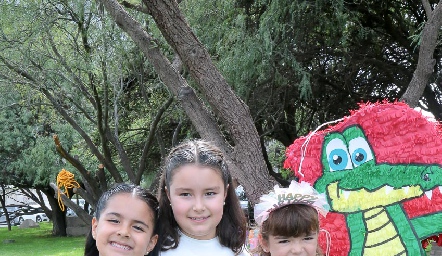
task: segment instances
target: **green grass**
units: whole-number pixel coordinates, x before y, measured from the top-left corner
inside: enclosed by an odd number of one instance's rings
[[[52,227],[52,222],[41,223],[39,228],[20,229],[18,226],[12,227],[12,231],[8,231],[7,227],[0,227],[0,255],[5,256],[79,256],[83,256],[85,237],[54,237],[51,235]],[[15,243],[4,243],[3,241],[9,239],[14,239]]]

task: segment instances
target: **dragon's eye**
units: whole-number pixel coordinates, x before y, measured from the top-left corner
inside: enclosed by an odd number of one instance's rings
[[[358,137],[349,141],[349,150],[352,157],[351,159],[354,165],[354,166],[358,166],[364,163],[373,159],[373,154],[369,145],[367,141],[362,137]]]
[[[350,160],[350,156],[347,150],[347,148],[345,144],[341,139],[337,138],[333,139],[328,143],[326,147],[327,157],[328,163],[330,167],[330,171],[338,171],[348,169],[352,169],[352,165]]]
[[[366,152],[362,149],[358,149],[357,151],[353,152],[352,157],[353,161],[356,162],[362,162],[366,157]]]
[[[329,157],[329,162],[332,169],[337,170],[343,170],[347,166],[348,160],[347,152],[345,150],[341,149],[334,149],[331,153]]]

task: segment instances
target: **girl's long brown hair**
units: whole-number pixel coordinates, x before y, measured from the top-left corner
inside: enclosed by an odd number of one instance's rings
[[[183,143],[171,150],[165,162],[161,179],[159,193],[160,217],[161,228],[158,246],[163,250],[173,249],[178,247],[179,241],[178,225],[174,217],[171,205],[165,188],[169,189],[175,170],[184,165],[189,164],[195,164],[211,168],[219,174],[224,183],[224,187],[227,191],[222,219],[215,230],[221,244],[231,249],[233,252],[238,253],[243,249],[246,237],[246,218],[241,208],[232,183],[232,178],[229,171],[222,152],[217,147],[206,141],[200,140],[194,140]]]

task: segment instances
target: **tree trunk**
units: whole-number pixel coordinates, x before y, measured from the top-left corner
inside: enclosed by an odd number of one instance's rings
[[[433,57],[434,51],[436,47],[440,27],[442,26],[442,0],[441,0],[436,7],[431,13],[422,31],[418,62],[416,69],[413,74],[412,79],[407,89],[401,98],[402,101],[404,101],[413,108],[417,106],[420,98],[422,95],[430,77],[433,72],[436,61]]]
[[[45,209],[45,212],[50,220],[52,220],[53,225],[52,234],[55,236],[67,236],[66,229],[66,224],[65,217],[66,213],[62,211],[61,210],[58,204],[58,202],[55,196],[55,191],[50,187],[46,188],[48,189],[43,189],[41,190],[46,196],[48,200],[49,204],[51,208],[51,212],[47,212]]]
[[[11,225],[10,220],[9,213],[6,207],[5,200],[6,202],[6,193],[5,186],[4,184],[0,184],[0,186],[2,190],[2,194],[0,196],[0,203],[2,210],[3,208],[3,213],[5,214],[7,226],[8,227],[8,231],[11,231]]]
[[[232,162],[231,165],[235,166],[232,171],[237,180],[244,186],[250,200],[253,202],[257,201],[262,194],[268,192],[272,187],[273,183],[270,178],[261,150],[259,136],[249,111],[248,107],[233,91],[212,61],[210,56],[206,49],[199,41],[196,36],[186,22],[184,17],[180,10],[176,1],[152,0],[143,0],[155,21],[157,25],[168,42],[178,54],[183,62],[198,85],[208,103],[217,116],[221,119],[228,130],[234,142],[232,154],[230,154]],[[211,139],[210,135],[205,139]],[[229,148],[225,146],[221,148]]]
[[[120,27],[133,39],[150,61],[163,82],[180,100],[185,111],[203,139],[212,141],[226,153],[231,173],[244,187],[250,201],[256,202],[262,194],[268,192],[275,182],[270,177],[261,151],[259,138],[247,105],[237,97],[213,63],[206,49],[198,40],[186,22],[175,1],[165,1],[147,0],[143,1],[164,36],[168,42],[178,54],[192,76],[195,80],[211,108],[222,121],[229,131],[235,145],[228,145],[215,121],[181,75],[173,68],[169,60],[164,57],[149,35],[144,31],[142,26],[130,16],[118,2],[113,0],[101,0],[106,9]]]
[[[65,215],[66,217],[66,212],[61,211],[60,206],[59,208],[58,202],[54,197],[54,190],[50,190],[47,191],[52,191],[52,196],[48,196],[48,200],[52,210],[52,214],[51,219],[53,223],[52,235],[55,236],[67,236],[66,229],[66,222]]]

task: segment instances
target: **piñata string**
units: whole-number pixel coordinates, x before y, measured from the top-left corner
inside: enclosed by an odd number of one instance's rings
[[[319,126],[312,132],[307,136],[305,141],[304,142],[301,147],[301,156],[298,172],[303,178],[304,176],[304,175],[301,170],[303,161],[305,157],[306,148],[311,138],[318,130],[327,125],[339,122],[344,120],[344,118],[340,118],[340,119],[335,120],[324,123]]]
[[[74,178],[74,174],[64,169],[62,169],[57,176],[57,180],[58,194],[58,202],[59,206],[62,211],[65,211],[65,207],[63,203],[61,198],[61,194],[65,194],[69,199],[69,193],[68,189],[73,188],[77,188],[81,186],[78,183]],[[65,191],[66,192],[61,192],[62,187],[64,187]]]
[[[330,233],[326,230],[324,229],[320,229],[320,232],[325,232],[326,236],[326,241],[327,245],[326,247],[326,251],[325,255],[328,256],[330,255],[331,238],[331,237]]]

